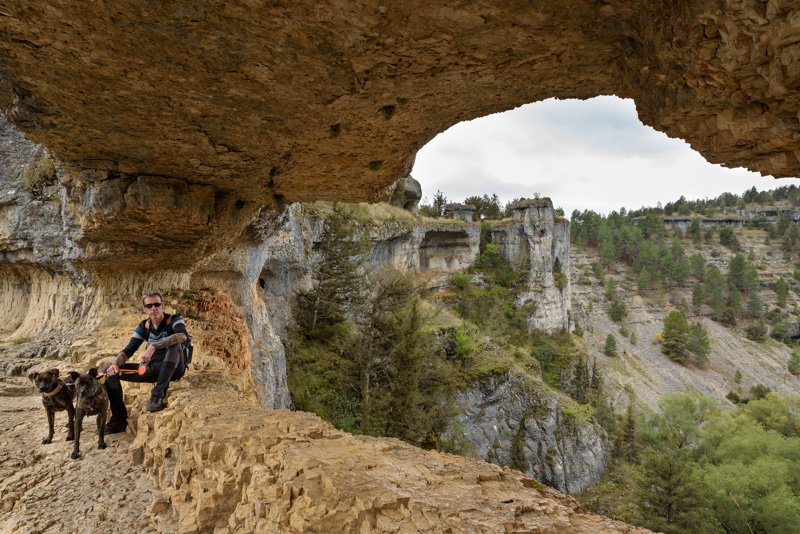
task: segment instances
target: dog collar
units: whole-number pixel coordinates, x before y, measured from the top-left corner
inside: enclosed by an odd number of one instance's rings
[[[54,396],[60,392],[64,384],[63,382],[59,380],[58,383],[57,387],[52,391],[44,394],[45,395],[49,397],[50,397]]]

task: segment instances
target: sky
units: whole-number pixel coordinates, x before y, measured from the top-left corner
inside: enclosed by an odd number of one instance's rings
[[[793,184],[800,185],[799,179],[776,179],[743,169],[730,169],[709,163],[683,140],[670,138],[640,122],[632,100],[610,96],[594,98],[586,101],[550,99],[455,125],[435,138],[420,150],[411,175],[421,183],[423,198],[432,199],[438,189],[451,201],[461,202],[469,196],[496,193],[503,203],[518,197],[533,198],[535,193],[551,198],[556,207],[563,207],[568,218],[574,209],[606,213],[623,208],[631,209],[675,201],[683,194],[687,200],[715,197],[724,192],[740,193],[754,186],[760,191]]]

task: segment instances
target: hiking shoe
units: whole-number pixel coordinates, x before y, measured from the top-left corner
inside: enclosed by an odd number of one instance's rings
[[[167,406],[163,398],[152,396],[150,401],[146,408],[146,411],[151,412],[155,412],[163,410]]]
[[[125,419],[123,420],[111,420],[105,425],[104,430],[104,434],[106,435],[125,432],[127,427],[127,420]],[[98,428],[95,433],[97,436],[100,432]]]

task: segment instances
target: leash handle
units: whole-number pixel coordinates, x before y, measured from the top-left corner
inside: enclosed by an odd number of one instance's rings
[[[136,370],[120,370],[120,373],[138,373],[138,371]],[[97,375],[96,378],[98,378],[109,375],[111,373],[101,373]]]

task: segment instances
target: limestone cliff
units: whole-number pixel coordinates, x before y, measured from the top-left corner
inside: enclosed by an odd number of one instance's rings
[[[543,384],[521,373],[511,371],[501,376],[491,376],[458,392],[457,400],[465,409],[458,419],[464,430],[464,438],[476,448],[481,458],[503,465],[510,465],[547,485],[568,493],[577,493],[598,482],[605,469],[610,450],[605,442],[605,432],[586,415],[582,413],[574,401],[556,395]]]
[[[518,304],[522,306],[528,303],[533,303],[533,312],[528,319],[529,328],[537,328],[547,332],[563,329],[570,330],[571,290],[569,276],[569,222],[562,217],[556,217],[551,199],[544,198],[517,202],[513,207],[513,220],[490,228],[491,241],[498,246],[502,255],[508,259],[515,270],[526,274],[528,288],[518,296]]]

